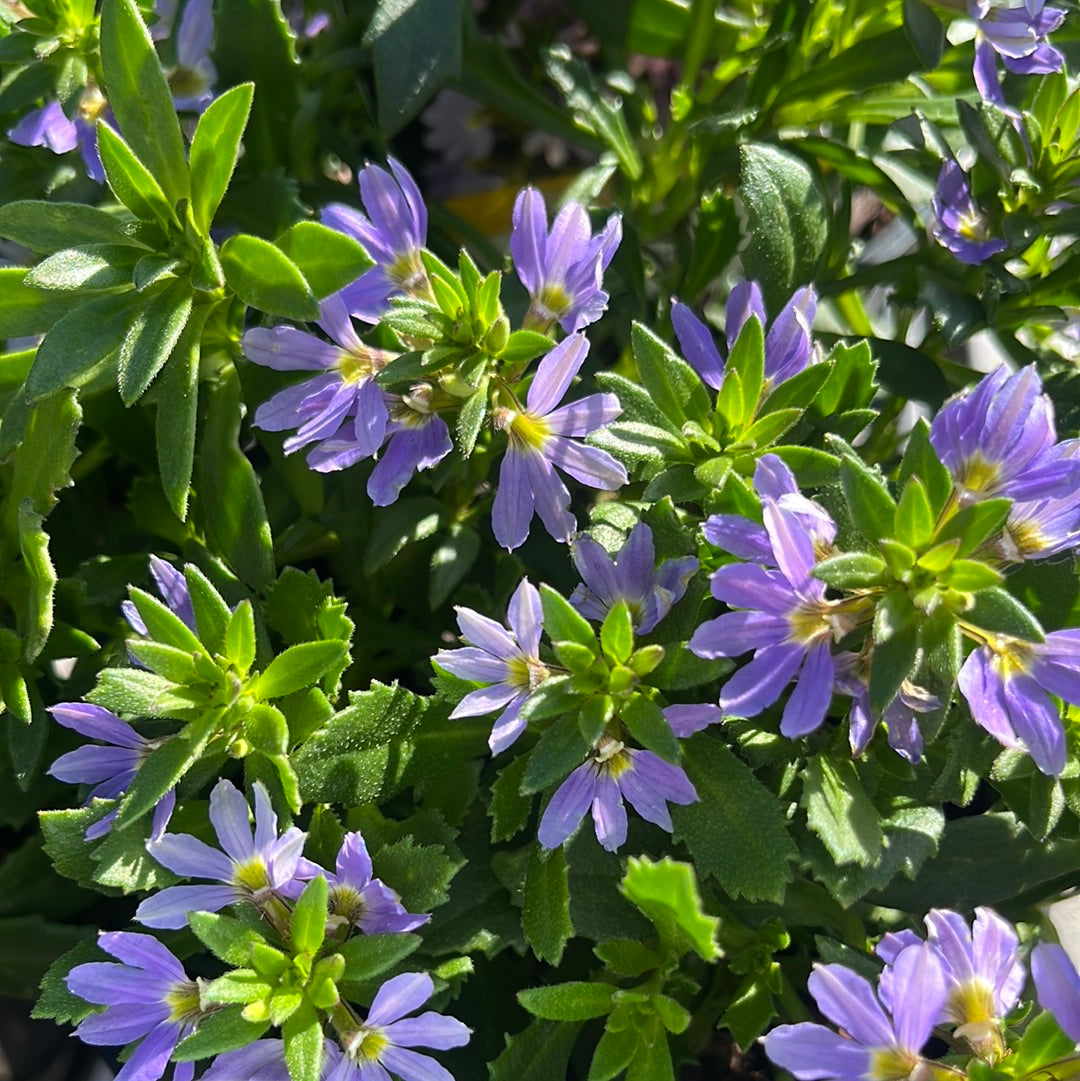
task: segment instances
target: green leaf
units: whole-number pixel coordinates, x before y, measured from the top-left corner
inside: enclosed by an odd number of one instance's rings
[[[1075,1049],[1075,1042],[1063,1032],[1054,1015],[1049,1011],[1044,1011],[1031,1020],[1009,1060],[1009,1071],[1011,1076],[1021,1078],[1032,1072],[1045,1069],[1049,1065],[1073,1053]]]
[[[682,953],[693,951],[708,962],[720,956],[715,940],[720,922],[718,918],[705,915],[693,868],[690,864],[676,862],[666,857],[657,863],[646,858],[631,857],[619,890],[656,925],[663,944]]]
[[[679,758],[679,743],[674,734],[660,707],[643,694],[634,694],[619,711],[619,715],[637,742],[669,762],[677,762]]]
[[[130,599],[147,629],[148,637],[160,642],[173,646],[190,654],[206,652],[198,638],[181,618],[165,603],[143,590],[132,586],[129,590]]]
[[[550,1081],[568,1076],[570,1054],[581,1026],[576,1023],[564,1023],[535,1020],[521,1032],[508,1038],[506,1047],[488,1067],[489,1081]]]
[[[885,561],[881,557],[868,552],[849,552],[822,560],[813,567],[811,574],[828,585],[841,590],[847,590],[870,587],[881,584],[887,579],[888,569]]]
[[[596,635],[588,621],[576,611],[562,595],[545,584],[541,584],[540,590],[544,619],[544,629],[552,642],[571,641],[575,642],[596,651]]]
[[[219,959],[233,966],[244,966],[250,964],[252,947],[266,939],[250,925],[232,917],[210,912],[191,912],[188,918],[188,924],[198,939]]]
[[[912,476],[904,488],[897,508],[894,525],[896,538],[918,551],[931,540],[934,530],[935,516],[925,488],[919,477]]]
[[[440,607],[454,592],[474,563],[480,550],[480,537],[476,530],[456,521],[440,539],[438,546],[432,553],[429,566],[429,603],[432,609]]]
[[[120,830],[155,808],[162,798],[201,756],[209,740],[216,732],[218,717],[215,712],[208,712],[157,748],[144,760],[129,788],[120,802],[113,829]]]
[[[159,224],[167,231],[177,228],[178,223],[173,208],[158,182],[124,139],[105,122],[100,122],[97,127],[99,152],[109,186],[118,200],[142,221]]]
[[[859,531],[871,542],[891,536],[897,508],[883,481],[853,453],[843,453],[840,468],[841,485],[854,522]]]
[[[924,418],[919,417],[909,436],[899,470],[899,483],[902,487],[913,477],[917,477],[923,485],[935,518],[942,511],[953,489],[952,478],[934,450],[929,440],[929,427]]]
[[[365,934],[351,938],[336,949],[344,957],[346,964],[344,979],[356,983],[372,981],[411,954],[422,944],[418,935],[403,933]]]
[[[962,508],[946,520],[934,538],[937,545],[952,539],[959,539],[960,543],[956,550],[956,556],[962,557],[970,554],[986,540],[996,535],[1005,524],[1012,504],[1010,500],[1001,498],[980,501]]]
[[[199,504],[206,528],[214,542],[214,548],[245,583],[255,588],[265,588],[276,578],[271,535],[259,482],[250,463],[238,446],[241,412],[241,399],[238,379],[234,370],[226,373],[211,388],[200,449],[198,476]]]
[[[250,601],[245,599],[236,606],[225,627],[223,644],[225,655],[237,668],[242,673],[246,673],[254,662],[256,651],[256,636],[253,611]]]
[[[228,286],[247,304],[267,313],[301,321],[316,320],[319,314],[318,301],[298,267],[270,241],[247,234],[235,234],[221,246],[220,259]]]
[[[119,352],[118,374],[119,390],[125,405],[130,405],[139,399],[164,365],[178,343],[191,313],[193,296],[187,282],[177,282],[172,288],[164,291],[138,308],[125,336]]]
[[[189,698],[181,697],[176,686],[154,673],[134,669],[106,668],[99,673],[97,684],[86,696],[87,701],[125,717],[132,718],[140,716],[155,717],[171,716],[185,718],[198,711]]]
[[[973,592],[1000,585],[1005,581],[1002,573],[986,564],[971,560],[959,559],[951,562],[948,568],[942,576],[942,580],[952,589],[968,592]]]
[[[774,410],[761,417],[742,433],[741,439],[756,449],[764,448],[777,440],[802,418],[802,412],[798,408]]]
[[[879,816],[861,784],[855,764],[851,760],[835,762],[823,754],[809,759],[804,771],[802,801],[810,828],[822,841],[837,864],[855,863],[861,866],[870,866],[879,858],[884,842]]]
[[[353,282],[373,265],[373,261],[358,241],[352,237],[314,221],[300,221],[274,240],[277,248],[297,267],[319,299],[327,297]]]
[[[524,363],[548,352],[554,344],[551,338],[538,332],[522,329],[510,334],[506,344],[498,354],[499,358],[508,364]]]
[[[134,0],[103,0],[101,16],[100,47],[105,92],[121,130],[127,132],[135,152],[156,178],[173,203],[188,195],[189,185],[184,145],[171,94],[158,57]],[[103,126],[99,125],[99,146]]]
[[[534,844],[531,849],[525,881],[522,914],[522,929],[525,937],[537,958],[553,965],[559,965],[566,945],[574,933],[569,911],[570,898],[565,854],[563,848],[547,851]]]
[[[56,252],[35,265],[26,275],[25,285],[38,289],[62,291],[108,289],[130,283],[137,250],[114,245],[91,244],[68,248]]]
[[[348,648],[348,642],[330,640],[305,642],[292,646],[276,657],[258,677],[251,688],[251,693],[261,700],[281,697],[313,685],[343,657]]]
[[[408,545],[425,540],[436,533],[445,517],[446,509],[442,503],[429,496],[415,496],[399,500],[389,507],[384,509],[377,519],[370,535],[364,555],[363,569],[366,576],[370,577],[375,574]]]
[[[293,910],[290,925],[291,942],[295,952],[316,955],[324,940],[326,928],[328,896],[328,888],[325,876],[318,875],[308,883]]]
[[[685,842],[699,871],[714,876],[731,897],[779,901],[791,876],[790,863],[798,855],[788,831],[783,805],[724,744],[703,732],[682,743],[684,769],[699,795],[699,803],[671,807],[675,839]]]
[[[25,285],[26,269],[14,267],[2,267],[0,271],[0,337],[6,339],[47,333],[59,319],[71,312],[73,299],[69,296],[36,290]]]
[[[596,1046],[590,1065],[587,1081],[610,1081],[628,1066],[638,1049],[638,1040],[636,1031],[631,1027],[616,1029],[606,1028]],[[679,7],[679,11],[687,10]]]
[[[528,757],[528,762],[520,790],[523,795],[529,795],[545,789],[561,779],[582,763],[588,750],[576,723],[564,721],[554,723],[544,731]]]
[[[54,960],[41,982],[41,993],[30,1015],[36,1019],[51,1019],[60,1024],[76,1024],[96,1008],[67,988],[66,978],[72,968],[79,964],[104,961],[107,957],[97,944],[95,937],[91,934]]]
[[[756,316],[752,315],[743,326],[726,362],[725,369],[725,380],[731,372],[738,374],[742,398],[738,417],[726,417],[733,427],[741,426],[753,419],[761,394],[764,375],[764,336],[763,329]]]
[[[523,755],[516,758],[501,770],[498,777],[492,786],[489,812],[491,819],[491,839],[493,843],[510,839],[523,829],[529,820],[534,802],[531,796],[523,796],[519,791],[529,759]]]
[[[198,674],[191,654],[173,647],[154,642],[130,640],[127,645],[130,655],[142,666],[177,684],[190,684],[198,681]]]
[[[90,205],[75,203],[27,200],[8,203],[0,208],[0,235],[38,253],[49,254],[67,249],[103,245],[132,245],[132,258],[139,255],[139,242],[133,238],[131,229],[114,215]]]
[[[612,1011],[615,988],[611,985],[576,981],[549,986],[525,989],[517,993],[517,1001],[533,1015],[547,1020],[564,1021],[575,1021],[604,1016]]]
[[[196,626],[197,637],[211,654],[224,652],[226,630],[232,616],[228,606],[217,590],[202,571],[191,562],[184,564],[184,575],[191,600]]]
[[[485,377],[470,396],[465,401],[459,410],[456,429],[458,449],[465,459],[471,456],[487,413],[489,380]]]
[[[285,1022],[282,1028],[285,1058],[291,1081],[319,1081],[322,1068],[324,1045],[324,1036],[318,1013],[305,1001]]]
[[[190,149],[191,195],[191,214],[196,228],[202,236],[208,236],[211,223],[227,188],[238,159],[241,141],[251,109],[254,84],[244,83],[230,89],[215,99],[200,116]]]
[[[880,713],[891,703],[914,667],[918,649],[921,624],[920,617],[905,590],[898,588],[888,592],[878,600],[874,613],[873,632],[874,648],[872,656],[869,689],[869,703],[872,713]]]
[[[711,409],[708,395],[697,373],[650,330],[641,324],[634,322],[631,337],[634,357],[641,382],[656,405],[678,432],[688,418],[700,423],[709,416]]]
[[[767,309],[778,312],[796,287],[813,279],[826,246],[829,213],[816,176],[803,160],[788,152],[769,145],[748,142],[739,146],[740,166],[739,195],[746,212],[750,242],[742,254],[746,276],[761,282]]]
[[[194,461],[198,398],[198,385],[202,330],[211,307],[200,305],[194,308],[160,375],[158,383],[158,404],[155,417],[155,434],[158,468],[163,488],[171,510],[182,521],[186,520]]]
[[[425,912],[447,903],[448,885],[464,864],[461,858],[450,857],[440,845],[417,844],[410,836],[382,847],[374,858],[375,874],[384,882],[399,893],[406,909],[411,912]]]
[[[639,1041],[639,1050],[630,1063],[626,1076],[626,1081],[674,1081],[674,1071],[666,1034],[655,1014],[650,1025],[638,1029]]]
[[[134,292],[122,295],[98,297],[81,304],[56,321],[39,347],[26,382],[25,394],[32,403],[65,387],[78,387],[87,382],[101,365],[115,357],[126,334],[136,300]]]
[[[764,1032],[777,1011],[765,977],[754,974],[744,978],[718,1022],[718,1027],[728,1028],[740,1046],[748,1046]]]
[[[773,448],[772,452],[782,459],[792,470],[800,487],[805,488],[823,487],[838,482],[840,462],[836,456],[816,448],[799,446],[782,446]]]
[[[629,608],[625,601],[619,600],[608,612],[601,627],[600,638],[603,651],[609,659],[620,664],[625,664],[632,652],[634,631]]]
[[[251,1022],[242,1017],[243,1005],[237,1004],[219,1010],[202,1018],[195,1030],[178,1044],[170,1060],[176,1062],[194,1061],[244,1047],[258,1039],[269,1026],[269,1021]]]
[[[460,3],[456,0],[378,0],[364,41],[371,45],[374,67],[379,128],[388,135],[395,133],[415,115],[444,82],[460,74],[462,62],[462,17]]]
[[[983,630],[1002,634],[1032,642],[1041,642],[1045,640],[1044,632],[1038,622],[1025,607],[1002,587],[992,587],[975,592],[973,605],[963,613],[963,621]]]

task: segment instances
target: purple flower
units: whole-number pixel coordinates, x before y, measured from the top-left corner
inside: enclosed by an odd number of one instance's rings
[[[51,102],[28,113],[7,133],[12,142],[24,146],[45,146],[56,154],[63,154],[79,148],[87,175],[99,184],[105,180],[105,174],[97,149],[96,122],[107,108],[107,103],[95,86],[88,86],[84,91],[74,120],[68,118],[58,102]]]
[[[249,329],[242,340],[245,354],[252,362],[280,371],[316,371],[320,374],[277,393],[257,409],[254,424],[267,431],[297,430],[284,441],[284,450],[287,455],[313,443],[317,444],[307,457],[309,467],[320,472],[338,471],[375,454],[384,441],[389,420],[388,397],[373,380],[393,355],[367,346],[359,339],[340,294],[322,301],[318,323],[335,345],[290,326]]]
[[[250,828],[248,803],[241,792],[230,782],[222,778],[211,792],[209,816],[222,850],[215,849],[193,836],[167,833],[146,846],[154,859],[180,876],[214,880],[222,885],[172,886],[141,902],[134,917],[146,926],[167,929],[184,928],[189,911],[215,912],[228,905],[243,902],[259,905],[268,902],[295,877],[306,834],[291,826],[279,838],[277,821],[267,790],[260,782],[255,782],[255,835]]]
[[[519,193],[513,209],[510,247],[518,277],[530,294],[531,304],[523,325],[546,333],[557,322],[567,334],[573,334],[599,319],[607,307],[608,295],[602,288],[603,275],[621,241],[621,217],[617,214],[611,215],[602,231],[594,237],[586,210],[575,202],[569,202],[558,212],[549,234],[547,227],[547,213],[543,196],[530,186]]]
[[[963,1035],[974,1044],[979,1038],[978,1028],[1003,1019],[1017,1004],[1026,978],[1025,968],[1019,958],[1019,940],[1011,924],[989,908],[981,907],[975,909],[975,920],[970,929],[966,920],[954,911],[933,909],[926,917],[928,940],[942,962],[948,985],[948,997],[943,1011],[947,1019],[968,1030]]]
[[[1031,968],[1039,1003],[1043,1008],[1051,1011],[1063,1031],[1074,1041],[1080,1041],[1080,973],[1060,945],[1039,942],[1031,953]]]
[[[47,773],[65,783],[94,785],[90,792],[87,803],[96,798],[117,799],[127,791],[138,771],[149,756],[164,740],[147,740],[116,715],[101,707],[81,702],[72,702],[49,707],[49,711],[59,723],[90,738],[100,740],[106,745],[87,745],[57,757]],[[175,806],[175,790],[171,788],[155,807],[151,829],[151,838],[156,839],[161,837]],[[116,808],[90,826],[85,833],[86,840],[94,840],[108,834],[117,813]]]
[[[278,891],[289,899],[298,899],[309,881],[321,875],[326,879],[328,887],[328,933],[332,934],[339,927],[357,927],[366,934],[409,932],[430,920],[430,914],[410,914],[402,905],[398,894],[373,875],[373,867],[366,845],[360,832],[349,832],[345,836],[335,862],[335,872],[330,872],[311,861],[300,858],[294,878]]]
[[[210,57],[214,34],[212,0],[187,0],[176,36],[176,64],[166,71],[176,110],[203,112],[213,99],[213,88],[217,78],[217,73]]]
[[[385,310],[388,298],[400,292],[430,298],[430,287],[421,257],[427,230],[427,210],[415,181],[400,163],[389,158],[390,173],[376,165],[368,165],[359,172],[359,187],[362,201],[368,216],[344,204],[332,204],[323,210],[322,223],[357,239],[376,263],[339,294],[350,313],[374,324]]]
[[[1040,378],[1032,365],[1011,375],[1003,366],[983,378],[978,384],[948,401],[933,420],[929,436],[932,446],[951,474],[958,489],[961,502],[970,503],[979,499],[1003,497],[1022,502],[1072,497],[1080,480],[1080,460],[1073,451],[1077,441],[1057,442],[1052,403],[1042,391]]]
[[[569,509],[570,494],[555,472],[556,465],[581,483],[598,489],[615,490],[627,482],[626,469],[605,451],[577,441],[614,420],[622,410],[614,394],[594,394],[555,409],[584,362],[590,345],[584,335],[576,332],[555,346],[541,361],[528,392],[526,407],[498,406],[494,411],[494,426],[505,432],[509,444],[500,469],[499,483],[492,511],[492,525],[498,543],[509,550],[519,547],[527,537],[534,512],[538,513],[548,532],[558,541],[568,542],[577,525]]]
[[[813,358],[812,324],[816,314],[817,297],[812,285],[796,291],[768,330],[765,340],[764,381],[763,394],[805,369]],[[672,306],[671,319],[683,354],[708,386],[718,391],[723,383],[724,362],[708,328],[687,305],[675,299]],[[732,350],[744,325],[754,315],[764,331],[768,323],[760,287],[755,281],[742,281],[731,291],[726,306],[725,332],[728,354]]]
[[[615,851],[625,842],[628,822],[623,800],[627,799],[640,816],[670,832],[672,824],[666,801],[687,805],[698,800],[696,791],[681,767],[668,763],[650,751],[628,748],[619,741],[605,738],[585,763],[573,770],[552,796],[543,814],[538,831],[538,840],[544,848],[556,848],[571,836],[586,813],[591,810],[597,839],[607,851]]]
[[[930,1036],[946,997],[946,978],[936,953],[926,944],[903,948],[892,967],[892,1016],[867,980],[839,964],[817,966],[809,979],[808,987],[822,1013],[844,1033],[840,1034],[814,1022],[778,1026],[765,1037],[765,1051],[773,1061],[791,1072],[800,1081],[824,1081],[833,1077],[842,1081],[900,1081],[913,1075],[921,1064],[920,1051]]]
[[[774,502],[786,512],[794,516],[811,539],[817,558],[825,558],[835,552],[833,545],[837,529],[836,523],[821,505],[801,494],[791,469],[775,454],[767,454],[759,459],[755,469],[754,484],[760,499]],[[743,559],[769,567],[777,566],[769,534],[764,526],[739,515],[717,514],[709,517],[703,525],[703,535],[709,543]]]
[[[754,657],[722,687],[718,704],[727,716],[752,717],[776,701],[787,684],[798,674],[796,686],[785,707],[780,732],[792,739],[819,728],[831,701],[836,668],[831,652],[831,639],[851,629],[850,616],[837,603],[826,599],[824,583],[810,575],[816,561],[815,531],[821,525],[816,513],[807,520],[801,501],[787,507],[781,500],[763,499],[764,531],[772,552],[771,566],[732,563],[716,570],[710,583],[714,597],[736,610],[701,624],[690,641],[691,650],[704,658],[733,657],[754,649]],[[756,487],[767,486],[779,460],[768,454],[759,461],[755,474]]]
[[[1080,488],[1074,488],[1055,496],[1034,500],[1014,502],[998,543],[996,554],[1010,562],[1040,559],[1077,547],[1080,543]],[[1047,459],[1057,458],[1070,463],[1080,461],[1080,442],[1071,440],[1057,445],[1047,455]]]
[[[969,654],[958,675],[958,684],[967,701],[974,720],[1006,747],[1026,750],[1043,774],[1056,776],[1062,772],[1066,763],[1065,733],[1058,709],[1049,696],[1054,695],[1069,703],[1080,705],[1080,630],[1064,630],[1047,634],[1044,642],[1029,642],[998,635]]]
[[[193,1029],[201,1015],[198,985],[187,977],[181,964],[166,947],[149,935],[125,932],[100,933],[97,945],[123,963],[89,962],[72,968],[65,980],[70,991],[89,1002],[106,1006],[104,1011],[85,1017],[74,1033],[87,1044],[99,1046],[119,1046],[141,1040],[116,1077],[116,1081],[155,1081],[163,1075],[176,1044]],[[176,1063],[173,1074],[175,1081],[192,1081],[195,1063]]]
[[[150,573],[159,594],[166,605],[193,633],[197,633],[197,629],[188,586],[184,574],[152,553],[149,557]],[[149,631],[132,601],[128,600],[121,603],[122,613],[133,630],[140,635],[147,636]]]
[[[281,1039],[259,1039],[242,1048],[217,1055],[212,1064],[200,1077],[199,1081],[291,1081],[284,1057],[284,1044]],[[326,1079],[325,1060],[321,1078]]]
[[[1000,55],[1007,70],[1019,74],[1044,74],[1063,70],[1064,56],[1046,40],[1047,35],[1059,27],[1066,14],[1064,10],[1045,7],[1045,0],[1024,0],[1018,4],[996,3],[992,0],[968,0],[968,11],[976,26],[974,78],[981,97],[985,100],[999,105],[1004,103],[1004,96],[999,79],[996,60]]]
[[[377,507],[391,505],[415,472],[434,468],[453,448],[448,427],[443,419],[429,409],[430,387],[423,385],[414,388],[409,395],[396,400],[390,407],[387,429],[388,443],[382,456],[376,464],[367,482],[367,493]],[[336,442],[330,440],[323,447],[328,454],[336,453]]]
[[[955,160],[948,159],[942,165],[932,203],[936,221],[932,229],[933,237],[963,262],[970,265],[978,265],[1006,248],[1005,240],[990,235],[987,219],[974,203],[967,175]]]
[[[586,534],[578,535],[573,546],[573,559],[583,581],[573,592],[569,601],[586,618],[601,622],[611,608],[623,600],[628,606],[634,627],[641,634],[649,634],[683,596],[688,582],[698,569],[699,561],[693,557],[666,560],[657,569],[652,533],[645,523],[638,521],[614,560],[601,545]]]
[[[905,679],[893,701],[881,712],[879,719],[873,716],[869,701],[870,656],[846,652],[835,655],[836,675],[836,689],[853,698],[849,716],[849,739],[852,755],[859,756],[865,752],[879,720],[885,725],[890,746],[907,761],[917,764],[922,758],[923,738],[915,715],[941,708],[939,699]]]
[[[708,704],[678,704],[664,708],[663,713],[676,737],[680,739],[685,739],[713,724],[721,722],[723,714],[718,705]]]
[[[456,607],[459,627],[467,644],[465,648],[439,652],[433,659],[439,666],[459,678],[489,684],[467,694],[454,708],[451,717],[479,716],[502,708],[489,737],[489,746],[494,755],[510,746],[527,727],[520,710],[528,696],[548,675],[548,668],[538,659],[543,616],[540,595],[527,579],[523,579],[511,598],[508,609],[509,631],[494,621],[468,608]]]
[[[389,1071],[404,1081],[453,1081],[452,1075],[430,1056],[417,1053],[412,1048],[419,1047],[442,1050],[466,1045],[470,1037],[470,1029],[459,1020],[429,1011],[414,1017],[405,1016],[421,1007],[434,993],[433,980],[425,973],[404,973],[386,981],[376,993],[366,1019],[350,1032],[339,1030],[340,1045],[328,1039],[325,1044],[324,1081],[388,1081]]]

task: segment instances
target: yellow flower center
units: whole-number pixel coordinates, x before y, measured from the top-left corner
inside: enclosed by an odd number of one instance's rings
[[[964,463],[959,480],[960,484],[970,493],[980,493],[988,491],[999,479],[1000,469],[998,464],[987,461],[977,452]]]
[[[382,1029],[372,1026],[361,1026],[345,1046],[345,1050],[350,1059],[359,1064],[370,1063],[378,1063],[384,1051],[391,1043]]]
[[[508,661],[509,674],[506,682],[522,690],[535,690],[550,674],[548,668],[540,662],[529,658],[515,657]]]
[[[243,864],[238,864],[233,874],[233,884],[250,892],[253,900],[257,902],[263,898],[270,890],[268,874],[265,862],[261,857],[256,857]]]
[[[358,922],[364,911],[364,903],[359,891],[348,885],[339,884],[331,887],[328,894],[328,911],[331,916],[336,916],[349,923]]]
[[[918,1056],[895,1047],[875,1049],[871,1051],[871,1061],[867,1076],[872,1081],[902,1081],[909,1078],[920,1062]]]
[[[552,433],[545,419],[505,407],[497,407],[493,415],[495,428],[505,432],[509,441],[520,449],[541,450]]]
[[[832,626],[829,621],[828,610],[819,605],[801,604],[789,614],[790,633],[789,641],[805,644],[810,644],[829,636],[832,632]]]
[[[425,299],[434,299],[420,253],[417,249],[399,254],[393,263],[385,268],[387,276],[395,285],[408,294]]]
[[[201,1014],[200,996],[198,986],[194,981],[185,981],[174,984],[166,996],[165,1003],[170,1007],[169,1022],[184,1024],[183,1023],[196,1020]]]
[[[343,349],[339,354],[336,366],[345,383],[363,383],[385,367],[391,358],[391,354],[381,350],[363,347],[351,351]]]

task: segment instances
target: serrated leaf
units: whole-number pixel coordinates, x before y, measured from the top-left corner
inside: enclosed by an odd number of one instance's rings
[[[820,754],[809,760],[803,774],[803,804],[806,809],[809,826],[825,845],[833,859],[839,864],[854,863],[869,867],[879,858],[884,841],[879,815],[863,788],[854,763],[850,761],[837,762]]]
[[[790,863],[797,855],[779,800],[754,776],[753,772],[722,743],[703,733],[682,742],[684,770],[697,791],[699,803],[671,807],[675,839],[685,842],[700,872],[713,875],[729,895],[753,900],[780,899],[791,876]]]
[[[344,957],[346,966],[343,979],[355,983],[371,981],[380,976],[415,951],[422,943],[418,935],[405,933],[388,933],[384,934],[365,934],[353,937],[336,949]]]
[[[217,958],[233,966],[245,966],[251,963],[252,946],[265,941],[264,937],[250,925],[232,917],[216,913],[198,911],[188,914],[188,924],[196,936]]]
[[[252,1022],[242,1018],[243,1006],[236,1004],[217,1011],[200,1020],[195,1031],[180,1041],[171,1057],[174,1062],[191,1062],[244,1047],[258,1039],[269,1026],[269,1020]]]
[[[840,469],[841,486],[855,525],[870,542],[891,536],[896,513],[896,504],[882,480],[853,453],[845,453],[842,457]]]
[[[562,848],[546,851],[535,843],[531,850],[525,881],[522,914],[522,930],[527,941],[538,959],[557,966],[573,931],[569,909],[570,898],[565,854]]]
[[[720,921],[704,913],[694,870],[689,864],[675,862],[668,858],[655,862],[645,858],[631,857],[620,887],[622,894],[645,914],[656,927],[664,944],[681,952],[694,951],[706,961],[714,960],[720,954],[715,941]]]

